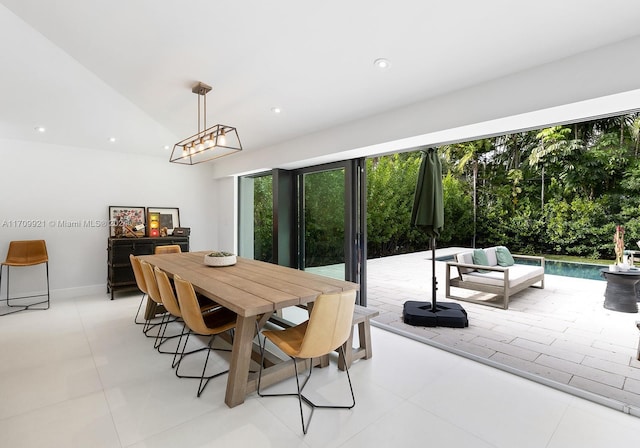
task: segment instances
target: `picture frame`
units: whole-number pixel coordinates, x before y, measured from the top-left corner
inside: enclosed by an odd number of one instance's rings
[[[172,235],[174,228],[180,227],[179,208],[161,207],[147,207],[146,211],[147,217],[149,213],[160,213],[160,228],[167,227],[167,235]]]
[[[123,232],[119,232],[115,229],[121,229],[125,226],[129,226],[134,227],[138,225],[146,225],[146,218],[145,207],[125,206],[108,206],[109,215],[110,237],[120,236]]]

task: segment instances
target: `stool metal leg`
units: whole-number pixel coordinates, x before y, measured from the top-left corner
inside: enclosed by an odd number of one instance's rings
[[[6,284],[6,299],[0,301],[6,301],[8,307],[13,308],[20,308],[1,314],[0,316],[11,314],[31,309],[34,310],[47,310],[50,306],[50,284],[49,279],[48,260],[45,264],[46,279],[47,289],[46,294],[37,294],[25,296],[14,297],[10,297],[10,267],[12,266],[7,265]],[[46,296],[46,300],[42,300],[38,302],[25,305],[19,305],[11,304],[11,300],[17,300],[38,297],[43,297]],[[0,292],[1,294],[2,274],[2,266],[0,266]],[[30,308],[38,305],[45,304],[46,303],[46,308]]]

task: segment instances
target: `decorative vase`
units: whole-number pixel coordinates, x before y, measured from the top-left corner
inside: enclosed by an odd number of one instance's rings
[[[618,266],[618,270],[622,272],[624,272],[629,271],[629,267],[630,268],[627,262],[626,261],[621,263]]]

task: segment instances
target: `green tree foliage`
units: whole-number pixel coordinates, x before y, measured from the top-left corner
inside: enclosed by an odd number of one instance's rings
[[[470,170],[459,170],[461,163],[469,159],[468,149],[479,147],[467,144],[447,146],[448,166],[465,176],[470,185],[477,184],[477,234],[476,245],[508,244],[518,252],[566,254],[598,258],[612,258],[613,252],[612,236],[617,223],[626,226],[627,248],[635,248],[635,241],[640,238],[640,162],[638,158],[640,143],[640,118],[638,113],[566,126],[555,126],[540,130],[481,140],[482,153],[478,157],[477,178],[473,179]]]
[[[511,245],[517,250],[526,252],[563,254],[612,259],[613,253],[612,237],[616,223],[627,227],[626,239],[629,249],[640,236],[640,162],[638,158],[638,113],[567,126],[556,126],[528,133],[534,136],[533,142],[523,146],[520,159],[527,162],[521,165],[515,190],[513,171],[508,172],[507,181],[512,183],[509,193],[505,188],[500,173],[506,164],[494,156],[487,161],[488,168],[480,182],[483,186],[480,194],[482,201],[482,224],[478,241]],[[507,204],[506,195],[511,194],[511,204]]]
[[[402,253],[424,250],[429,247],[429,238],[422,231],[411,226],[410,222],[418,171],[421,159],[421,153],[417,151],[408,153],[391,155],[368,160],[368,220],[368,252],[370,258]],[[473,208],[469,185],[450,173],[443,177],[443,189],[445,216],[444,228],[437,242],[438,246],[457,244],[470,245],[473,233]]]
[[[375,158],[367,160],[367,182],[368,186],[367,195],[367,229],[369,257],[377,257],[401,253],[411,252],[424,249],[428,243],[428,239],[419,231],[411,227],[410,222],[414,194],[421,157],[420,152],[411,152]]]
[[[273,245],[272,241],[273,217],[273,200],[272,175],[268,175],[254,178],[253,182],[254,192],[254,258],[257,260],[273,262]]]
[[[438,245],[459,245],[468,246],[472,243],[473,229],[473,207],[471,194],[469,185],[456,177],[451,173],[444,175],[443,182],[444,210],[445,214],[444,227],[438,240]]]
[[[344,262],[344,229],[345,223],[344,208],[345,182],[343,170],[332,170],[304,175],[304,180],[305,246],[305,267],[312,267],[340,263]]]

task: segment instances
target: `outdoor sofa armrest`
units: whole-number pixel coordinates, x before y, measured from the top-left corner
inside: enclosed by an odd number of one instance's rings
[[[541,256],[521,255],[516,254],[512,254],[513,259],[521,259],[536,260],[540,261],[542,267],[545,263],[545,258]]]

